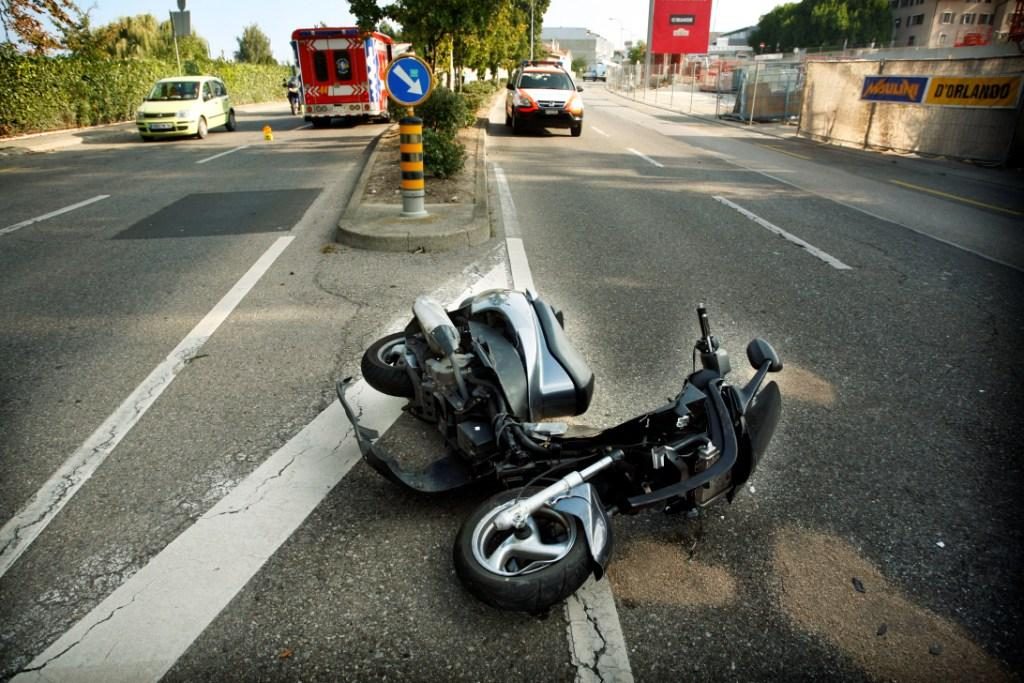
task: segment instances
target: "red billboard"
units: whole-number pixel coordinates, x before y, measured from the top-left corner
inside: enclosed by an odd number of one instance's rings
[[[651,54],[704,54],[708,52],[712,5],[712,0],[654,0],[653,22]]]

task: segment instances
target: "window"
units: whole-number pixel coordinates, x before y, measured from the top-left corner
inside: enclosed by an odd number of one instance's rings
[[[912,35],[908,37],[908,46],[914,46],[916,41],[916,36]]]
[[[327,57],[325,53],[321,51],[315,51],[313,54],[313,60],[315,77],[318,82],[327,82],[328,78]]]
[[[213,99],[213,93],[210,82],[203,83],[203,100],[209,100]]]
[[[911,25],[922,25],[924,21],[924,14],[919,14],[912,16],[908,22],[908,26]]]
[[[943,12],[941,19],[941,24],[952,24],[954,17],[954,12]]]
[[[902,23],[902,19],[900,18],[896,18],[895,23],[895,28],[898,29],[900,28]]]
[[[994,15],[990,14],[978,14],[978,25],[992,25],[993,21]]]
[[[974,24],[976,15],[973,13],[966,13],[961,15],[960,22],[963,25]]]
[[[947,38],[947,34],[943,33],[941,33],[938,38],[938,47],[942,47],[946,45]]]

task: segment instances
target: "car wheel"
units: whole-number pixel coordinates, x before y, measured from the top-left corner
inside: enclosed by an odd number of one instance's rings
[[[512,124],[512,117],[507,113],[506,112],[505,121],[505,125],[507,126],[511,126]]]
[[[226,124],[226,130],[231,131],[235,131],[237,127],[235,111],[232,108],[229,112]]]
[[[141,135],[141,139],[145,142],[152,142],[154,139],[154,137],[150,135]]]
[[[580,137],[582,132],[582,124],[578,125],[570,128],[571,136],[574,137]]]
[[[196,137],[200,139],[205,139],[208,134],[208,126],[206,121],[204,117],[200,117],[197,128]]]
[[[522,133],[523,129],[522,125],[519,121],[517,116],[514,113],[511,118],[511,122],[512,130],[514,135],[518,135]]]

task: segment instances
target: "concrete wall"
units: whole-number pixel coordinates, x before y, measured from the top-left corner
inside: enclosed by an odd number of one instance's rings
[[[1024,73],[1024,57],[988,59],[808,62],[803,104],[799,132],[806,137],[846,145],[1000,163],[1007,160],[1021,116],[1021,104],[1016,110],[938,106],[862,101],[860,97],[865,75],[944,76],[1002,75]]]

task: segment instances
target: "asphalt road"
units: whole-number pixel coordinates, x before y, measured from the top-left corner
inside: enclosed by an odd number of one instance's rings
[[[242,519],[271,497],[313,440],[345,441],[348,429],[332,409],[333,380],[356,372],[363,347],[401,322],[416,295],[427,291],[449,301],[477,281],[509,281],[504,241],[439,255],[365,253],[331,245],[331,234],[378,126],[311,130],[276,107],[244,112],[238,133],[213,132],[208,139],[142,144],[128,135],[104,144],[0,159],[4,228],[103,194],[110,197],[0,235],[0,358],[0,511],[11,518],[271,248],[283,250],[55,518],[0,579],[0,678],[25,669],[70,680],[160,677],[166,680],[639,680],[810,678],[876,679],[995,678],[1019,675],[1021,524],[1014,505],[1019,484],[1021,289],[1021,182],[1008,172],[845,151],[768,137],[628,103],[589,84],[583,138],[558,131],[513,137],[493,113],[487,144],[492,189],[504,182],[506,202],[491,201],[499,236],[521,239],[537,290],[566,313],[567,332],[598,376],[596,400],[582,422],[604,427],[674,395],[690,366],[698,302],[708,303],[713,329],[732,353],[736,376],[746,377],[743,347],[755,335],[769,339],[783,358],[784,419],[766,460],[742,496],[694,521],[652,513],[615,520],[617,550],[606,582],[625,648],[626,672],[586,667],[560,609],[543,618],[503,614],[482,606],[462,591],[451,567],[450,539],[485,492],[434,498],[405,494],[354,460],[307,497],[309,507],[264,544],[278,520],[295,513],[280,502],[216,544],[202,530],[219,519]],[[177,610],[133,615],[133,607],[208,562],[229,578],[212,590],[208,612],[178,595],[164,596]],[[86,659],[62,669],[96,637],[122,643],[155,624],[165,628],[168,644],[132,658]],[[388,436],[414,453],[430,440],[400,419]],[[230,501],[256,478],[253,496],[242,506]],[[275,127],[272,144],[258,132],[267,121]],[[368,418],[395,410],[374,404]]]

